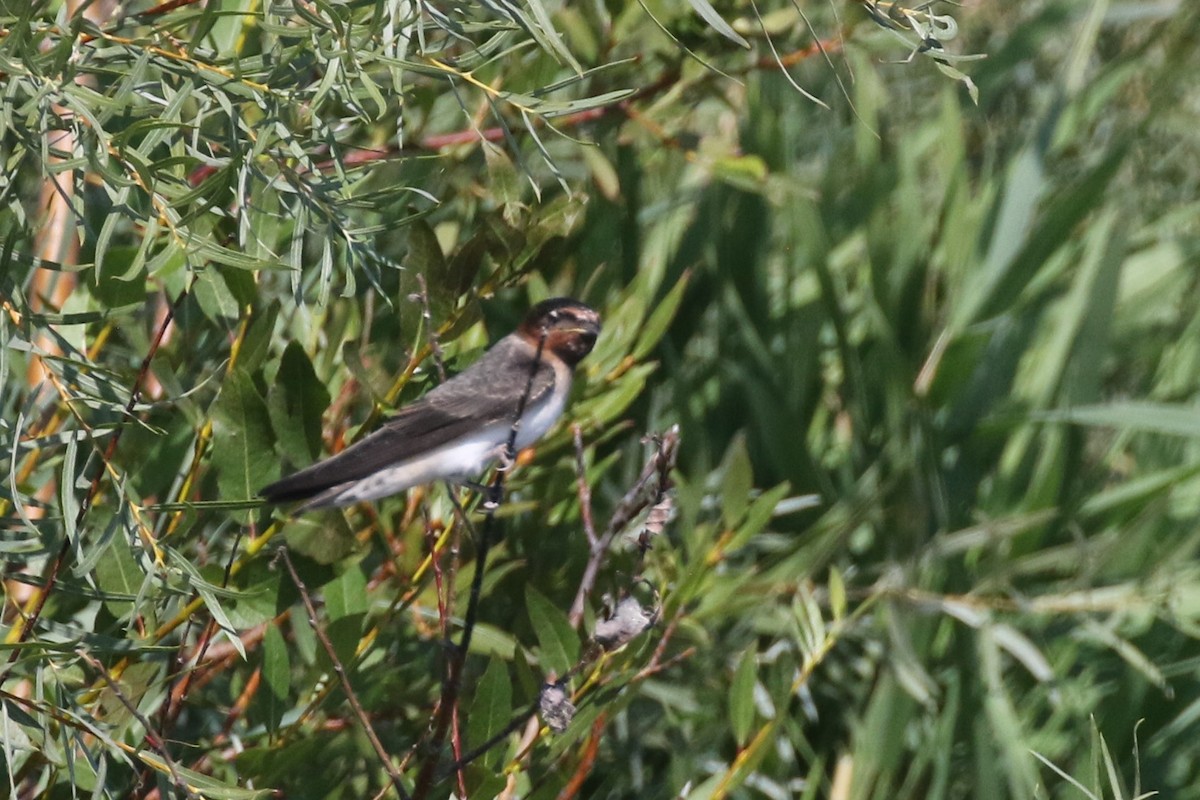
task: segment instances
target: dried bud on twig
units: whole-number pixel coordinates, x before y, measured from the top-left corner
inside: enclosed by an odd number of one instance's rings
[[[643,554],[650,549],[652,539],[661,534],[666,524],[671,519],[674,509],[673,496],[664,493],[661,500],[649,510],[643,527],[637,538],[637,546]]]
[[[599,646],[608,652],[623,646],[658,622],[662,610],[656,599],[650,608],[644,608],[635,596],[629,595],[620,600],[610,617],[597,622],[592,636]]]
[[[563,682],[558,682],[551,684],[544,684],[539,699],[539,711],[540,715],[549,728],[556,733],[563,733],[572,720],[576,711]]]

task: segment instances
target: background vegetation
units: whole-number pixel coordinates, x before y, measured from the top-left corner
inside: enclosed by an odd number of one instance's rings
[[[1200,4],[1055,0],[918,8],[781,0],[477,3],[38,0],[1,4],[0,377],[5,636],[0,671],[1,784],[15,797],[679,797],[855,798],[1200,797],[1200,568],[1200,467],[1199,142]],[[252,502],[256,488],[353,440],[386,413],[470,362],[534,301],[553,294],[577,295],[603,312],[606,332],[581,371],[569,418],[507,477],[505,501],[491,520],[472,493],[437,487],[363,507],[293,519]],[[655,626],[605,649],[613,606],[631,596]],[[556,681],[578,711],[561,733],[529,714]],[[467,610],[479,539],[495,535],[475,617]]]

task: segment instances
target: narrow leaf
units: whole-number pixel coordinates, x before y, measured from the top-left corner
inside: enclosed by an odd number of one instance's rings
[[[1200,407],[1189,405],[1131,401],[1100,405],[1084,406],[1039,414],[1038,418],[1051,421],[1063,421],[1079,425],[1107,427],[1165,434],[1193,438],[1200,438]]]
[[[262,678],[267,690],[263,695],[265,704],[268,730],[276,730],[288,705],[290,693],[290,660],[286,641],[276,624],[267,624],[264,636],[262,652]]]
[[[722,518],[728,527],[733,528],[742,520],[749,503],[749,494],[753,484],[753,475],[744,435],[738,435],[731,443],[726,453],[722,470],[721,491],[721,508]]]
[[[526,589],[527,610],[540,646],[540,661],[544,670],[563,676],[578,659],[580,646],[577,633],[571,625],[565,612],[530,585]]]
[[[507,725],[512,711],[512,685],[505,662],[498,658],[492,658],[484,674],[477,684],[469,718],[469,742],[472,747],[479,747]],[[494,747],[482,756],[485,766],[494,767],[504,755],[503,747]]]
[[[744,653],[737,667],[730,685],[728,702],[731,725],[735,740],[740,748],[745,745],[755,717],[753,694],[757,678],[756,652],[751,648]]]
[[[745,49],[751,49],[750,43],[733,29],[719,14],[707,0],[689,0],[690,5],[709,25],[721,35]]]

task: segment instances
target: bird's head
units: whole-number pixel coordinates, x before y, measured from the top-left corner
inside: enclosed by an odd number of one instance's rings
[[[544,348],[561,358],[571,366],[575,365],[591,352],[601,328],[599,316],[595,310],[578,301],[568,298],[556,298],[537,303],[528,313],[520,328],[522,335],[535,344],[545,335]]]

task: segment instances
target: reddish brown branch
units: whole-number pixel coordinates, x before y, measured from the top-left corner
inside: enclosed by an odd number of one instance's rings
[[[450,651],[447,666],[447,672],[428,744],[429,754],[422,765],[416,781],[413,796],[417,800],[423,800],[432,788],[436,774],[437,763],[451,723],[456,724],[458,703],[466,660],[477,619],[487,556],[494,536],[495,514],[503,498],[507,469],[498,468],[488,490],[484,507],[485,519],[479,533],[475,572],[472,578],[467,608],[463,618],[463,629],[459,644]],[[541,365],[548,331],[542,329],[524,389],[518,403],[505,448],[505,463],[513,465],[516,455],[516,440],[538,369]]]
[[[578,764],[571,778],[557,796],[557,800],[570,800],[578,795],[586,779],[590,775],[596,759],[602,734],[607,721],[607,716],[605,712],[600,712],[594,721],[585,744]]]
[[[590,486],[587,481],[586,474],[585,454],[581,426],[577,423],[572,426],[575,449],[575,458],[577,489],[579,499],[581,519],[585,535],[590,547],[594,547],[599,544],[595,530],[592,511]]]
[[[195,4],[203,0],[169,0],[137,14],[141,18],[148,18],[161,15],[183,7]]]
[[[424,136],[411,146],[384,149],[362,148],[349,144],[338,145],[348,151],[337,163],[331,159],[318,163],[315,168],[317,172],[324,172],[337,166],[345,168],[389,160],[393,157],[437,152],[449,148],[481,142],[501,142],[523,129],[515,129],[501,125],[481,129],[476,127]],[[609,117],[621,116],[630,117],[636,116],[636,104],[643,100],[654,97],[674,87],[681,78],[681,73],[673,68],[666,71],[655,80],[622,99],[606,105],[586,109],[557,118],[556,128],[571,129]],[[841,50],[843,45],[842,37],[838,37],[819,41],[808,47],[782,55],[777,61],[773,56],[759,59],[741,70],[742,74],[755,70],[771,70],[790,67],[823,52],[827,54]],[[194,187],[216,171],[215,167],[205,165],[196,168],[187,178]],[[547,127],[550,123],[541,117],[532,117],[533,124]],[[296,172],[301,175],[305,170],[297,168]]]
[[[77,655],[97,671],[117,699],[139,722],[143,726],[147,743],[161,756],[175,786],[189,798],[197,798],[196,794],[183,779],[177,764],[171,755],[164,741],[155,734],[149,721],[130,700],[104,665],[85,651],[80,650]]]
[[[390,778],[398,796],[404,800],[410,800],[410,796],[404,788],[401,776],[379,739],[349,680],[348,674],[325,631],[319,624],[315,607],[304,583],[292,563],[287,547],[279,548],[279,560],[283,563],[299,593],[313,630],[330,660],[353,712],[358,720],[363,731]]]
[[[656,438],[655,451],[647,461],[639,477],[618,504],[603,534],[596,538],[589,537],[589,557],[569,614],[570,622],[577,628],[583,619],[586,602],[593,589],[606,555],[615,539],[633,520],[642,511],[659,503],[670,488],[669,472],[673,468],[679,442],[679,431],[675,428]],[[648,490],[651,485],[657,486],[652,494]]]
[[[780,67],[791,67],[823,52],[828,53],[840,51],[843,47],[843,38],[841,36],[834,38],[817,40],[810,46],[781,56],[777,59],[773,56],[760,58],[755,63],[755,68],[761,70],[773,69]]]

